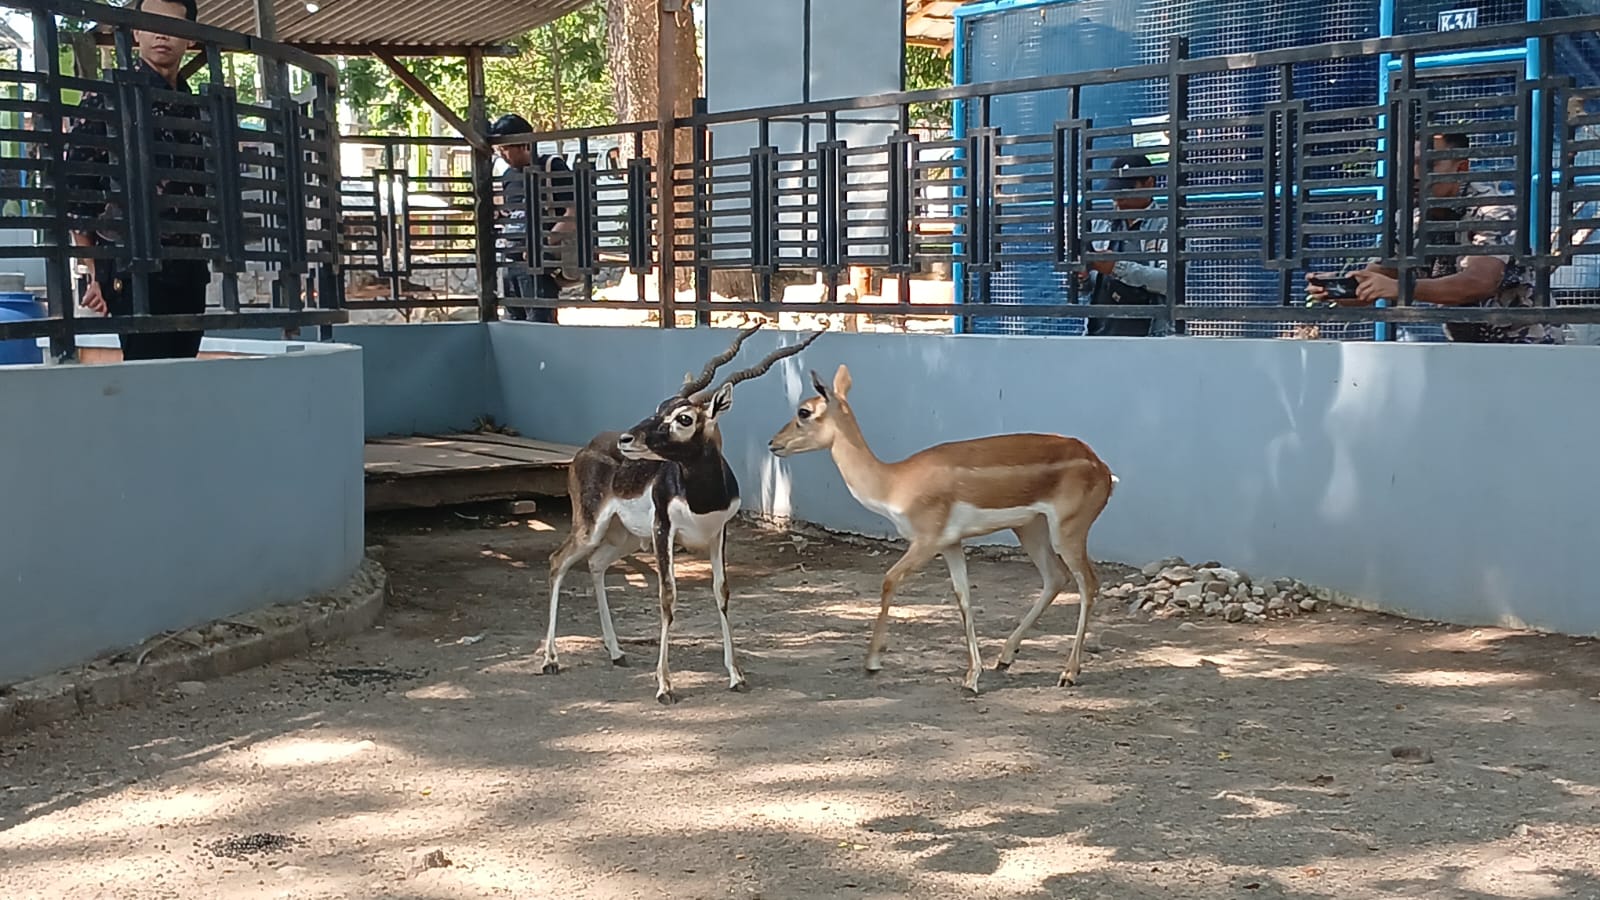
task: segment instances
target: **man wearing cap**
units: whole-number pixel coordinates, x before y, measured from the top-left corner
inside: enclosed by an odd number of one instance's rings
[[[496,151],[509,168],[502,176],[502,203],[500,217],[504,223],[500,245],[505,251],[503,291],[506,298],[556,299],[561,287],[555,277],[557,268],[531,267],[527,259],[526,240],[529,206],[525,174],[531,165],[546,173],[571,172],[570,166],[557,154],[542,154],[535,157],[531,141],[523,144],[496,144]],[[540,209],[541,229],[557,240],[572,237],[575,226],[569,214],[574,197],[571,175],[553,177],[551,199],[558,205]],[[532,136],[534,130],[527,120],[516,114],[505,114],[490,124],[488,134],[494,138],[524,134]],[[554,308],[536,309],[506,305],[507,319],[554,323],[558,320]]]
[[[1162,255],[1167,251],[1167,241],[1162,235],[1167,223],[1165,214],[1133,218],[1097,219],[1093,224],[1093,233],[1127,234],[1134,231],[1151,235],[1138,240],[1137,246],[1129,246],[1134,238],[1120,237],[1107,241],[1095,241],[1092,245],[1096,252],[1136,252],[1149,255],[1148,261],[1104,260],[1090,262],[1085,278],[1093,277],[1090,302],[1094,305],[1164,305],[1167,288],[1167,274]],[[1142,210],[1159,211],[1163,205],[1148,193],[1156,189],[1156,178],[1147,172],[1153,165],[1145,155],[1124,155],[1113,160],[1112,177],[1106,180],[1108,188],[1116,193],[1112,204],[1119,211]],[[1098,318],[1090,321],[1086,334],[1092,336],[1147,336],[1152,334],[1152,318]]]

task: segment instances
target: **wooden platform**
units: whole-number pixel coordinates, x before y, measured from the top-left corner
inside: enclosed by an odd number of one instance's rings
[[[495,434],[452,434],[368,439],[365,446],[366,509],[370,511],[427,508],[495,500],[566,496],[566,472],[579,447]]]

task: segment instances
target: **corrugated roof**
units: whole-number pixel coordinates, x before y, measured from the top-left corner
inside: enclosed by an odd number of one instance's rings
[[[379,47],[403,54],[407,48],[426,49],[500,46],[518,36],[588,4],[591,0],[312,0],[317,12],[310,12],[306,0],[273,0],[279,41],[322,53],[335,53],[340,48]],[[199,0],[200,23],[254,35],[256,24],[256,0]]]
[[[947,53],[953,40],[954,26],[954,10],[972,0],[906,0],[906,38],[909,43],[942,48]]]

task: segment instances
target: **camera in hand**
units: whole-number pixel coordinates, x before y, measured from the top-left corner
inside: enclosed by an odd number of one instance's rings
[[[1324,289],[1329,299],[1350,299],[1355,297],[1358,289],[1358,280],[1352,276],[1342,276],[1338,277],[1312,277],[1309,282]]]

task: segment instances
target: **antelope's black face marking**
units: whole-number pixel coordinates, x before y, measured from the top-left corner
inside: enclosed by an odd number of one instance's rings
[[[724,386],[709,398],[670,398],[659,406],[655,414],[643,420],[618,440],[619,451],[628,459],[685,462],[703,456],[708,444],[716,438],[719,416],[731,406],[732,386]]]

